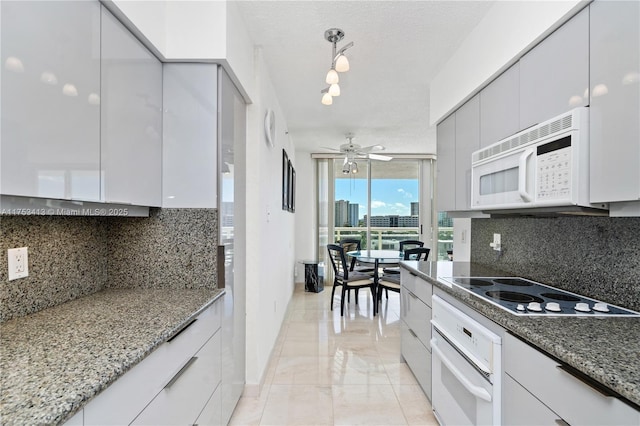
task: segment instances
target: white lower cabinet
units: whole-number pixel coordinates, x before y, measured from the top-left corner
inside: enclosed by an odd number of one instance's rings
[[[133,425],[154,425],[167,424],[171,425],[186,424],[194,424],[220,381],[221,376],[220,367],[220,335],[218,331],[196,355],[189,359],[172,377],[162,390],[134,421]]]
[[[510,403],[527,407],[546,407],[558,416],[547,416],[532,424],[540,425],[547,424],[596,425],[640,425],[640,412],[624,402],[603,386],[595,383],[590,383],[593,379],[583,378],[570,367],[560,363],[513,336],[506,334],[503,343],[503,353],[505,377],[516,381],[530,397],[523,393],[510,394],[506,387],[504,394],[504,407],[505,424],[527,424],[528,419],[515,420],[516,413],[511,411]]]
[[[401,269],[401,354],[428,398],[431,400],[431,351],[430,347],[431,333],[431,298],[433,287],[430,283],[418,277],[405,269]]]
[[[503,407],[502,417],[504,425],[523,426],[560,425],[555,421],[561,418],[507,374],[505,374],[503,384],[503,397],[502,399]]]
[[[210,425],[215,426],[223,424],[222,419],[222,394],[221,390],[222,386],[218,386],[197,419],[195,424],[200,426],[205,425]]]
[[[140,424],[193,424],[205,407],[220,383],[221,371],[220,352],[222,299],[213,303],[182,331],[156,349],[148,356],[89,402],[84,408],[84,425],[118,425],[135,423]]]
[[[431,352],[403,320],[401,323],[401,350],[402,356],[411,370],[427,397],[431,400],[432,396],[431,389],[432,374],[431,373]]]

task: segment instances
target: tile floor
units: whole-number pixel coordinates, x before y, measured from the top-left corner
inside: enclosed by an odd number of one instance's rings
[[[297,285],[268,367],[265,382],[260,397],[242,397],[230,421],[232,425],[437,425],[430,404],[406,364],[400,361],[400,335],[399,294],[389,292],[389,303],[383,299],[379,315],[373,318],[370,293],[360,291],[359,305],[355,305],[353,298],[344,317],[340,317],[340,298],[338,293],[333,301],[334,310],[330,311],[331,286],[320,293],[305,293],[303,285]]]

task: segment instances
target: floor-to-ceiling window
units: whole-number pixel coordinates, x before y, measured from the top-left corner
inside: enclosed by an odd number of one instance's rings
[[[417,239],[425,242],[426,247],[435,249],[437,238],[435,216],[433,210],[433,179],[434,161],[430,158],[395,158],[389,162],[361,160],[357,160],[357,172],[353,172],[353,166],[348,171],[344,167],[344,158],[318,159],[318,237],[320,258],[323,259],[327,244],[348,237],[360,238],[363,249],[398,249],[400,240]]]

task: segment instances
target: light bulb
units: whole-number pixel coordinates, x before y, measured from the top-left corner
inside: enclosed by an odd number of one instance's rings
[[[349,174],[350,172],[350,162],[349,164],[346,160],[345,163],[343,165],[342,173],[345,174]]]
[[[326,105],[330,105],[334,102],[332,100],[332,96],[328,93],[324,93],[322,99],[322,104]]]
[[[351,172],[354,174],[358,173],[358,169],[357,164],[355,161],[352,163]]]
[[[326,83],[329,84],[335,84],[339,82],[339,78],[338,74],[335,69],[331,68],[328,72],[326,78]]]
[[[344,72],[349,71],[350,67],[348,59],[344,54],[342,54],[337,58],[335,68],[337,72]]]
[[[328,92],[332,97],[339,96],[340,94],[340,88],[338,84],[337,83],[335,84],[331,84],[330,88],[329,88]]]

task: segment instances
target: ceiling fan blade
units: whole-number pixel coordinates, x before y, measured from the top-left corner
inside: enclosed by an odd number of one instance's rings
[[[371,153],[369,154],[368,155],[369,159],[381,161],[388,161],[392,160],[393,157],[382,155],[380,155]]]
[[[371,145],[373,146],[368,146],[360,148],[359,151],[363,152],[380,151],[385,149],[385,147],[381,145]]]
[[[324,149],[337,152],[343,152],[339,149],[338,149],[327,147],[322,147],[320,148]]]

